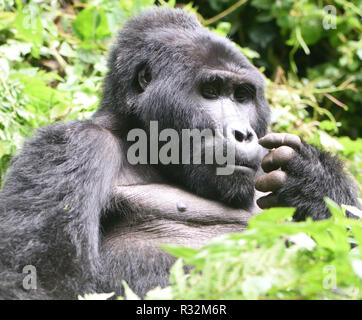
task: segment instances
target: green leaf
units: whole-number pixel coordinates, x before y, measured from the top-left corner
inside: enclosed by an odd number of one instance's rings
[[[171,269],[170,276],[170,281],[173,285],[174,283],[175,289],[179,292],[183,292],[186,288],[186,278],[184,270],[184,265],[182,259],[178,259],[172,267]]]
[[[251,3],[251,5],[257,8],[264,9],[270,9],[271,4],[270,1],[271,0],[253,0]]]
[[[70,110],[70,106],[66,104],[63,104],[59,103],[52,107],[50,111],[50,118],[54,121],[65,117],[65,116]]]
[[[6,57],[8,60],[13,61],[21,61],[25,55],[31,52],[31,47],[34,45],[30,43],[25,43],[13,40],[9,40],[8,39],[7,44],[0,46],[0,54]]]
[[[177,245],[161,245],[160,247],[166,251],[177,257],[187,260],[194,258],[195,256],[198,252],[198,250],[191,248],[186,247]]]
[[[59,54],[61,54],[63,56],[72,58],[76,57],[76,53],[72,48],[67,42],[62,42],[62,43],[59,50]]]
[[[303,22],[300,26],[301,30],[301,34],[303,39],[307,45],[312,45],[319,41],[322,35],[323,30],[322,27],[323,26],[322,21],[319,16],[307,16],[307,18],[303,20]]]
[[[256,215],[249,221],[249,225],[251,228],[255,227],[259,224],[261,224],[269,222],[280,222],[284,221],[288,219],[290,220],[293,216],[295,209],[293,208],[279,207],[281,208],[277,207],[275,208],[267,209]]]
[[[43,28],[42,24],[38,15],[34,15],[32,11],[19,12],[15,20],[15,23],[17,31],[16,37],[25,41],[33,44],[31,50],[34,57],[39,58],[39,48],[43,43]]]
[[[74,31],[78,37],[82,40],[97,40],[102,39],[111,34],[111,33],[108,27],[107,17],[103,9],[93,6],[88,8],[81,11],[73,22],[72,25]]]
[[[132,290],[128,285],[126,282],[127,281],[122,280],[122,284],[124,288],[124,293],[126,301],[127,300],[141,300]]]
[[[319,137],[321,145],[326,149],[329,150],[336,150],[338,151],[343,150],[343,146],[339,143],[337,139],[334,138],[324,131],[318,130]]]
[[[328,208],[332,215],[333,216],[336,218],[343,217],[345,217],[345,215],[341,207],[336,203],[332,200],[327,197],[324,197],[324,200],[327,205]]]
[[[148,291],[144,299],[147,300],[169,300],[173,299],[172,288],[168,286],[169,287],[162,288],[159,286],[157,286],[157,287]]]
[[[308,250],[313,250],[311,249],[315,248],[316,244],[314,240],[306,234],[301,232],[294,235],[287,236],[287,239],[293,243],[296,247],[300,248],[304,248]]]
[[[14,21],[15,21],[16,15],[15,13],[11,12],[4,11],[0,11],[0,30],[5,29],[11,27]]]

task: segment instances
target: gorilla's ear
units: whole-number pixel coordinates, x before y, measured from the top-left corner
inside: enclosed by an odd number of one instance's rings
[[[149,84],[151,82],[152,78],[151,70],[147,64],[144,64],[138,72],[137,76],[138,84],[142,92],[144,91]]]

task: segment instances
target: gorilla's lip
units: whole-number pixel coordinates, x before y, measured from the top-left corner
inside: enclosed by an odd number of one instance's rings
[[[234,165],[234,170],[236,171],[249,172],[253,172],[253,173],[257,170],[254,167],[246,165]]]
[[[236,169],[239,168],[248,168],[252,170],[257,171],[258,167],[255,163],[253,164],[243,161],[235,161],[234,166]]]
[[[257,170],[258,169],[254,166],[246,164],[230,164],[226,166],[230,168],[234,171],[237,172],[247,173],[250,174],[250,173],[255,174],[255,173]]]

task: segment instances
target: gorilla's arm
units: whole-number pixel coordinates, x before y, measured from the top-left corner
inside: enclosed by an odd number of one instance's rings
[[[359,207],[356,188],[353,182],[344,171],[342,163],[337,157],[333,157],[329,154],[301,141],[299,137],[293,134],[277,133],[271,133],[260,139],[259,143],[266,148],[273,149],[262,161],[262,168],[267,174],[262,176],[257,179],[255,185],[257,189],[264,192],[271,191],[272,193],[258,200],[259,207],[264,208],[275,206],[291,206],[296,207],[295,220],[302,220],[309,216],[316,220],[327,218],[330,214],[324,202],[323,197],[327,196],[339,204],[347,204]]]
[[[121,280],[125,280],[139,296],[144,297],[147,291],[159,285],[164,286],[168,284],[169,272],[176,258],[167,253],[158,246],[162,244],[183,245],[189,247],[198,248],[206,244],[211,238],[232,232],[240,232],[245,228],[252,214],[240,209],[231,208],[221,203],[200,197],[178,187],[157,183],[148,184],[119,185],[114,188],[112,206],[110,217],[115,216],[103,224],[105,232],[102,250],[104,264],[112,267],[117,272],[102,272],[106,280],[101,290],[103,292],[116,291],[118,295],[123,294]],[[122,219],[118,219],[120,211]]]
[[[82,293],[84,288],[75,287],[81,284],[91,287],[92,281],[74,281],[74,279],[90,279],[96,273],[99,260],[100,214],[106,210],[112,189],[119,172],[121,163],[119,145],[113,135],[108,131],[90,121],[77,121],[66,124],[59,123],[38,130],[35,137],[27,140],[21,152],[14,160],[0,195],[0,235],[1,262],[10,270],[20,273],[24,265],[35,265],[39,278],[47,286],[46,290],[57,289],[57,294],[72,287],[78,293]],[[67,291],[63,296],[69,296]]]
[[[255,205],[251,212],[239,209],[235,209],[219,202],[203,198],[186,191],[178,187],[162,184],[146,184],[144,185],[138,185],[118,186],[114,188],[112,204],[117,211],[124,210],[125,207],[134,214],[141,214],[143,218],[150,216],[157,217],[157,219],[164,219],[176,221],[183,223],[192,223],[204,225],[223,224],[236,224],[240,225],[240,230],[246,227],[248,221],[252,216],[261,210]]]

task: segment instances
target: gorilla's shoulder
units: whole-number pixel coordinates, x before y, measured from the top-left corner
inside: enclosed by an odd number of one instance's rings
[[[12,160],[12,164],[18,168],[15,171],[24,166],[36,166],[41,167],[44,172],[46,167],[54,165],[54,163],[61,163],[69,159],[83,156],[92,150],[101,149],[103,144],[111,139],[104,139],[112,135],[103,128],[91,120],[72,120],[74,121],[60,122],[42,127],[36,130],[31,137],[26,138],[22,147],[16,156]],[[12,173],[14,170],[10,170]]]
[[[88,138],[90,138],[93,132],[97,133],[106,131],[100,125],[96,124],[91,120],[72,120],[74,121],[63,122],[59,122],[46,126],[42,127],[38,129],[34,132],[33,136],[27,139],[24,146],[29,145],[36,146],[36,145],[40,146],[44,144],[49,145],[49,144],[54,145],[65,144],[74,139],[81,138],[86,138],[83,136],[89,134]],[[85,139],[84,142],[85,142],[90,139]]]
[[[67,122],[60,122],[37,129],[32,136],[26,139],[20,151],[11,161],[12,165],[7,172],[7,178],[3,189],[6,191],[12,191],[22,189],[35,189],[40,186],[44,188],[56,184],[60,174],[66,175],[73,171],[80,170],[90,162],[96,162],[101,155],[108,154],[113,150],[117,150],[118,146],[117,141],[112,134],[91,120],[75,120]],[[21,184],[22,188],[18,188]]]

